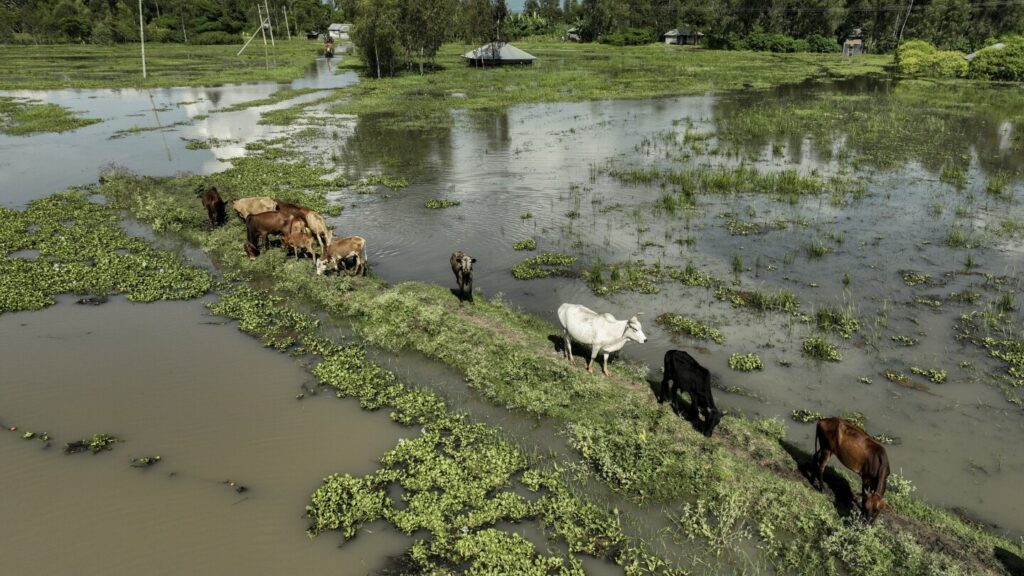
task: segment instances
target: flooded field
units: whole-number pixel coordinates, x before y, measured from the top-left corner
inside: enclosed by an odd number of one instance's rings
[[[297,144],[305,159],[350,177],[378,174],[409,179],[406,189],[355,195],[349,186],[327,194],[345,210],[328,220],[338,234],[366,237],[373,273],[391,284],[411,280],[455,287],[447,256],[458,247],[477,257],[475,289],[557,324],[555,311],[561,302],[577,302],[622,318],[641,312],[648,343],[627,345],[621,357],[646,364],[657,382],[665,349],[687,348],[714,374],[717,404],[731,414],[785,419],[788,442],[803,452],[813,452],[813,426],[789,418],[795,409],[831,415],[860,413],[869,431],[886,439],[893,469],[917,487],[916,495],[1016,538],[1024,534],[1021,392],[1006,379],[1006,364],[969,340],[962,314],[983,313],[985,336],[1020,338],[1024,152],[1017,132],[1024,112],[1013,98],[994,97],[977,109],[950,108],[948,100],[928,101],[890,81],[803,84],[770,91],[651,100],[522,105],[498,114],[454,110],[455,128],[422,132],[390,129],[388,117],[333,117],[319,106],[289,128],[259,125],[261,113],[323,97],[311,90],[284,102],[233,111],[217,111],[274,93],[276,84],[140,91],[67,91],[17,94],[60,104],[105,121],[69,134],[0,138],[0,205],[17,208],[69,186],[91,183],[111,163],[141,175],[210,174],[210,182],[250,145],[313,128],[320,136]],[[0,346],[15,359],[0,389],[0,423],[48,433],[56,439],[49,451],[10,432],[0,436],[7,472],[0,476],[5,521],[0,536],[26,545],[8,561],[20,571],[107,573],[114,571],[179,572],[185,565],[177,550],[190,550],[187,566],[207,573],[315,571],[358,565],[360,573],[382,569],[411,542],[383,524],[338,549],[330,536],[309,541],[302,507],[327,473],[370,474],[382,454],[412,432],[329,394],[296,399],[311,378],[301,367],[205,313],[200,303],[132,305],[116,299],[109,305],[85,308],[65,300],[47,311],[0,316]],[[459,375],[415,355],[376,353],[375,358],[405,381],[429,384],[461,409],[522,439],[526,448],[569,454],[558,432],[459,390]],[[509,270],[539,252],[558,252],[577,258],[564,276],[518,281]],[[126,439],[109,454],[63,456],[58,446],[103,431]],[[719,342],[671,333],[654,320],[668,312],[720,330]],[[356,81],[354,75],[330,76],[325,61],[291,88],[335,89]],[[842,362],[822,362],[802,352],[813,337],[835,346]],[[747,374],[730,368],[733,353],[756,353],[764,367]],[[51,539],[65,543],[67,554],[40,559],[30,543]],[[832,108],[863,115],[862,125],[841,126],[825,112]],[[751,294],[786,297],[786,307],[754,309]],[[127,459],[155,454],[163,459],[151,469],[132,470]],[[74,536],[89,531],[110,531],[108,546]],[[519,531],[543,549],[543,538],[528,523]],[[684,269],[711,279],[703,286],[682,280]],[[424,207],[428,199],[458,202],[440,211]],[[240,481],[251,489],[238,495],[224,480]],[[527,238],[536,242],[536,252],[513,247]],[[587,571],[608,572],[610,565],[594,561]]]
[[[0,319],[0,343],[8,360],[0,393],[0,420],[6,428],[0,436],[4,473],[0,475],[6,571],[38,574],[193,573],[328,573],[343,564],[363,573],[380,569],[409,545],[406,537],[382,526],[371,535],[341,549],[330,538],[308,539],[304,507],[321,478],[342,469],[364,474],[376,468],[379,457],[410,432],[392,424],[385,414],[362,411],[356,402],[310,393],[311,376],[288,357],[270,352],[229,324],[205,312],[201,302],[138,305],[116,300],[98,307],[77,305],[68,299],[42,312],[6,314]],[[63,444],[100,433],[111,434],[123,440],[106,453],[63,455]],[[162,460],[147,469],[131,468],[130,459],[159,455]],[[21,437],[28,432],[49,433],[51,446]],[[58,546],[60,554],[39,552],[46,546]]]

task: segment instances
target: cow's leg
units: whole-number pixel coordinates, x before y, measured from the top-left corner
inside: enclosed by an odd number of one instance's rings
[[[574,365],[574,360],[572,354],[571,339],[567,330],[563,330],[563,351],[570,365]]]
[[[672,397],[668,395],[669,380],[671,380],[668,370],[666,368],[658,395],[658,400],[659,404],[664,403],[668,399]]]
[[[602,354],[603,358],[602,369],[604,376],[608,377],[609,375],[608,371],[607,370],[607,360],[609,355],[610,354],[606,352]]]
[[[818,484],[817,488],[819,491],[823,491],[824,485],[823,475],[827,463],[831,456],[831,451],[826,447],[823,444],[815,455],[815,463],[817,471],[817,480]]]

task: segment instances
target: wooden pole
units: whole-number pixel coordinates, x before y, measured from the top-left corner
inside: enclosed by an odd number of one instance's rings
[[[236,55],[236,56],[240,56],[241,54],[249,44],[255,37],[259,33],[262,28],[262,22],[260,27],[255,31],[253,33]]]
[[[260,30],[262,34],[265,47],[267,46],[266,35],[266,30],[265,25],[266,21],[263,16],[261,4],[257,4],[258,12],[258,16],[260,20]]]
[[[287,7],[288,6],[284,5],[282,7],[286,24],[286,28],[288,40],[291,40],[290,27],[290,25],[288,19],[287,11]]]
[[[277,48],[274,40],[274,35],[273,31],[274,27],[271,18],[271,12],[268,5],[267,0],[264,0],[264,5],[266,14],[266,18],[270,30],[271,42],[271,46]]]
[[[147,76],[145,54],[144,27],[144,21],[142,9],[142,0],[139,0],[140,28],[141,53],[142,55],[142,66],[143,76],[145,80]]]

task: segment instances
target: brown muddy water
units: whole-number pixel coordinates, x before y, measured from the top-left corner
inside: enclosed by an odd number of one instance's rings
[[[220,574],[367,573],[381,568],[410,545],[410,538],[377,524],[341,548],[336,537],[307,538],[304,507],[324,476],[343,470],[359,476],[376,470],[378,457],[414,431],[394,425],[386,414],[362,411],[354,400],[339,400],[330,394],[296,396],[312,383],[310,375],[287,356],[265,350],[260,343],[208,314],[200,302],[135,305],[119,299],[98,307],[76,305],[68,298],[41,312],[6,314],[0,317],[0,349],[4,350],[4,376],[0,383],[0,462],[0,536],[5,574]],[[107,453],[63,455],[63,444],[105,432],[125,440]],[[130,458],[159,455],[162,461],[147,469],[130,468]],[[20,437],[26,431],[50,433],[52,446]],[[223,482],[230,480],[249,488],[242,494]]]
[[[868,431],[897,439],[888,449],[894,470],[912,481],[923,499],[960,510],[1011,535],[1024,535],[1023,460],[1024,415],[991,384],[991,371],[1003,370],[982,351],[953,339],[958,314],[983,306],[996,297],[980,274],[957,274],[941,287],[907,287],[900,277],[902,269],[934,276],[962,270],[967,251],[946,246],[946,234],[955,222],[985,243],[971,251],[976,271],[1012,278],[1004,287],[1023,302],[1018,276],[1023,248],[1019,238],[986,237],[985,223],[1022,217],[1021,153],[1013,138],[1015,113],[947,118],[969,169],[964,191],[939,180],[940,163],[916,149],[890,166],[844,162],[840,150],[863,151],[854,133],[821,143],[808,134],[737,142],[712,138],[705,149],[651,146],[669,132],[684,141],[688,131],[713,133],[728,119],[761,101],[806,96],[821,90],[886,97],[877,85],[817,85],[759,94],[518,106],[501,115],[481,116],[456,111],[454,129],[421,133],[389,131],[378,119],[335,118],[331,141],[313,146],[309,155],[354,176],[377,172],[410,178],[411,187],[387,195],[343,196],[346,210],[332,221],[339,233],[365,236],[374,273],[391,282],[418,280],[453,286],[447,255],[459,247],[477,256],[476,289],[557,323],[554,312],[560,302],[576,302],[623,317],[641,311],[648,343],[627,345],[622,355],[648,364],[655,380],[666,348],[689,348],[723,386],[741,386],[752,395],[716,393],[717,403],[730,412],[784,418],[791,442],[810,453],[813,427],[789,421],[793,409],[865,413]],[[408,540],[377,528],[339,549],[335,538],[306,539],[302,509],[321,477],[332,472],[367,473],[404,432],[381,414],[363,414],[355,404],[322,397],[294,400],[308,375],[286,357],[268,352],[230,326],[209,325],[199,303],[84,308],[64,303],[44,312],[0,316],[0,342],[22,380],[3,379],[0,422],[51,433],[57,442],[51,449],[1,433],[3,505],[0,538],[18,545],[12,561],[37,573],[163,571],[275,573],[359,566],[358,574],[377,568],[408,546]],[[163,91],[154,107],[146,93],[115,91],[55,92],[47,97],[107,121],[69,134],[0,138],[0,204],[15,207],[73,184],[92,182],[101,167],[114,162],[144,174],[213,173],[226,167],[221,159],[244,153],[244,144],[279,134],[256,125],[261,108],[190,118],[239,101],[267,96],[273,85]],[[578,254],[583,270],[594,261],[643,260],[677,267],[692,263],[722,279],[734,279],[732,264],[738,254],[745,268],[736,278],[743,288],[792,291],[808,314],[822,306],[850,308],[861,321],[861,331],[849,340],[834,338],[845,360],[823,365],[800,356],[801,342],[812,330],[787,316],[736,310],[703,289],[665,283],[659,293],[595,297],[581,279],[514,280],[508,270],[531,253],[513,251],[512,244],[533,237],[541,250]],[[603,166],[734,166],[742,162],[764,170],[841,175],[864,184],[863,198],[836,203],[823,196],[783,204],[757,195],[698,196],[696,209],[669,214],[654,208],[662,189],[621,183],[601,173]],[[673,338],[652,321],[663,312],[677,312],[722,329],[725,345]],[[410,383],[459,382],[448,371],[412,357],[379,358]],[[480,416],[559,454],[563,446],[543,424],[531,431],[518,419],[475,403]],[[128,440],[109,453],[63,457],[56,444],[99,432],[111,432]],[[909,373],[910,366],[947,369],[948,382],[917,390],[897,386],[882,376],[887,368]],[[786,220],[787,228],[753,236],[732,236],[723,224],[732,219],[765,223]],[[915,295],[936,299],[967,288],[983,294],[975,307],[946,300],[937,310],[914,301]],[[745,375],[727,368],[732,352],[757,352],[765,370]],[[1010,173],[1009,200],[987,198],[984,183],[996,170]],[[153,107],[174,132],[146,131],[110,139],[118,130],[156,123]],[[127,458],[157,453],[165,460],[148,471],[128,468]],[[181,137],[231,140],[210,150],[187,150]],[[431,197],[460,200],[455,208],[427,211],[422,203]],[[40,154],[47,146],[65,146],[59,166]],[[827,243],[833,252],[817,259],[807,255],[812,242]],[[239,496],[220,482],[234,478],[253,489]],[[67,555],[43,554],[43,544],[62,542]],[[892,343],[897,334],[919,340],[912,348]],[[80,534],[108,531],[110,539],[82,538]]]

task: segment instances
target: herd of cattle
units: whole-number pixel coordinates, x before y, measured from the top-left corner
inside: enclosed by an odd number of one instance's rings
[[[366,275],[366,241],[358,236],[333,239],[333,231],[316,211],[294,204],[265,197],[250,197],[233,200],[231,206],[246,225],[245,254],[254,259],[269,246],[269,234],[278,235],[287,255],[294,251],[297,258],[307,253],[312,256],[316,273],[321,276],[330,268],[336,271],[344,270],[352,274]],[[822,491],[825,466],[833,454],[848,468],[861,476],[861,505],[865,515],[873,521],[886,505],[883,498],[890,469],[885,448],[856,424],[842,418],[825,418],[817,423],[811,481]],[[656,394],[659,404],[669,399],[674,410],[683,415],[708,438],[723,417],[712,397],[710,372],[685,351],[670,350],[664,355],[663,378]],[[618,320],[608,313],[600,314],[579,304],[562,303],[557,312],[563,331],[563,351],[569,363],[573,364],[572,341],[589,346],[591,355],[584,360],[589,373],[598,354],[602,354],[602,373],[608,377],[607,362],[609,355],[622,349],[629,340],[643,344],[647,339],[636,315],[627,320]],[[450,256],[450,264],[458,286],[459,295],[472,298],[474,258],[459,249]],[[213,185],[200,198],[208,215],[211,229],[226,222],[225,203]],[[679,391],[690,393],[691,405],[681,405]],[[315,249],[314,240],[320,249],[319,257]]]

